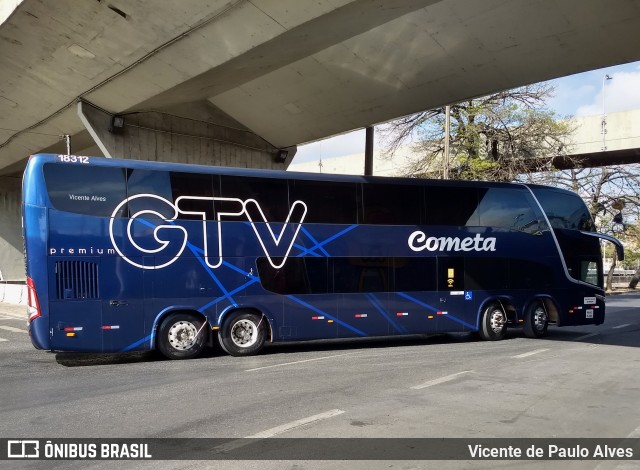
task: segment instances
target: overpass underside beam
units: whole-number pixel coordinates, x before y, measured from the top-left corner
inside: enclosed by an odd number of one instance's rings
[[[640,163],[640,148],[616,150],[557,156],[552,158],[538,159],[533,159],[527,163],[526,170],[528,172],[548,171],[549,169],[562,170],[619,165],[636,164]]]

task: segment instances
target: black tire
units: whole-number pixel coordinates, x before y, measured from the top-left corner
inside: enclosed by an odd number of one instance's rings
[[[266,340],[266,333],[267,321],[263,315],[252,312],[244,311],[239,311],[232,314],[225,319],[219,331],[218,339],[220,345],[224,351],[233,356],[247,356],[257,354],[263,347]]]
[[[506,313],[498,303],[490,303],[484,310],[481,318],[479,334],[482,339],[488,341],[495,341],[504,339],[507,331],[507,318]]]
[[[549,322],[548,315],[546,309],[541,301],[535,301],[528,307],[526,313],[525,311],[524,325],[523,329],[526,336],[530,338],[540,338],[546,335]]]
[[[170,315],[163,320],[158,330],[158,334],[157,343],[159,351],[166,357],[170,359],[188,359],[197,357],[203,351],[206,341],[206,327],[203,327],[204,321],[201,317],[186,313],[177,313]]]

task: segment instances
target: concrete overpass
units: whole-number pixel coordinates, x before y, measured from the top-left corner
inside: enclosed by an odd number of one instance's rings
[[[66,152],[61,136],[70,135],[71,153],[283,169],[291,161],[296,145],[462,99],[533,82],[639,59],[640,0],[332,0],[190,0],[182,2],[129,2],[121,0],[58,0],[50,2],[23,0],[0,27],[0,198],[3,202],[0,236],[0,268],[8,278],[22,278],[21,243],[19,232],[19,177],[28,154],[43,151]],[[121,133],[110,132],[114,115],[123,117]]]
[[[591,115],[571,118],[570,124],[574,130],[564,141],[566,155],[557,156],[553,158],[531,159],[531,171],[553,167],[560,170],[578,167],[595,167],[630,164],[640,162],[640,108],[628,111],[608,113],[606,117],[606,132],[604,142],[602,136],[602,115]],[[364,151],[357,153],[319,160],[295,162],[287,170],[300,172],[346,174],[362,174],[363,169]],[[416,156],[411,148],[406,147],[399,150],[393,159],[385,158],[379,148],[374,154],[373,174],[377,176],[404,176],[403,169]],[[603,152],[603,143],[607,150]]]

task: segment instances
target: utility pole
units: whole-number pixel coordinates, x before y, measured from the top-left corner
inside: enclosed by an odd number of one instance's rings
[[[448,104],[445,108],[445,136],[444,140],[443,171],[443,179],[449,179],[450,159],[450,153],[449,149],[450,143],[450,107]]]
[[[607,80],[612,80],[612,77],[607,74],[603,77],[602,86],[602,119],[601,124],[602,128],[601,133],[602,131],[602,150],[603,152],[607,150],[606,143],[606,135],[607,131],[606,126],[605,100],[605,84]]]

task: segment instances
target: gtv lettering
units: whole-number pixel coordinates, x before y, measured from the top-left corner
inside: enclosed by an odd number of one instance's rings
[[[299,200],[293,203],[279,233],[274,232],[273,223],[268,222],[260,205],[255,199],[242,200],[237,198],[186,196],[181,196],[176,199],[175,204],[164,198],[153,194],[138,194],[124,199],[114,210],[109,221],[109,234],[111,242],[118,255],[128,263],[141,269],[161,269],[174,263],[182,254],[187,246],[189,234],[185,228],[175,224],[179,214],[192,215],[202,219],[202,232],[204,244],[204,262],[214,270],[223,264],[223,221],[228,217],[245,216],[270,264],[276,269],[281,268],[286,262],[307,213],[307,205]],[[132,214],[126,224],[125,234],[128,241],[135,250],[148,255],[160,255],[167,251],[172,251],[167,260],[158,264],[150,265],[138,263],[126,255],[117,241],[115,223],[123,209],[135,201],[136,207],[147,202],[150,208],[139,210]],[[185,209],[187,203],[196,201],[221,202],[234,208],[216,212],[217,240],[216,246],[212,246],[205,212]],[[153,238],[158,245],[154,247],[145,247],[136,241],[135,224],[151,225],[146,219],[150,216],[161,219],[162,223],[153,226]],[[274,261],[274,257],[281,258],[279,265]],[[288,228],[293,226],[293,234]],[[276,256],[275,250],[280,251]]]
[[[483,237],[477,232],[474,237],[467,237],[463,238],[455,237],[428,237],[423,231],[415,231],[408,237],[408,245],[410,249],[416,252],[425,250],[433,252],[438,251],[496,251],[496,238],[492,237]]]

